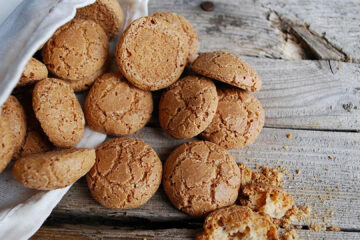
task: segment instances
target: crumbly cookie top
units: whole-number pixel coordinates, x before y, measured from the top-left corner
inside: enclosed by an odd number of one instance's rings
[[[48,76],[48,71],[46,67],[43,63],[38,60],[34,58],[31,58],[24,68],[22,75],[17,85],[18,87],[33,83],[33,82],[44,79]]]

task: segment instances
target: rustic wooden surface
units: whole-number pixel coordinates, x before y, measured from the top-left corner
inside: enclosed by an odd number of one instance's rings
[[[261,101],[266,111],[266,125],[256,143],[244,149],[230,151],[238,162],[245,162],[252,167],[257,165],[284,166],[289,172],[285,186],[294,197],[298,205],[305,204],[310,206],[315,216],[312,222],[341,228],[340,232],[325,231],[321,232],[309,231],[307,222],[295,223],[303,228],[299,232],[300,239],[360,239],[360,65],[360,4],[355,1],[338,1],[332,0],[310,1],[277,1],[263,0],[215,1],[215,9],[211,12],[204,12],[199,6],[202,1],[178,0],[165,1],[157,0],[150,0],[149,7],[150,13],[158,11],[173,11],[181,14],[189,20],[198,31],[200,39],[200,51],[226,50],[243,57],[258,71],[263,80],[263,87],[257,95]],[[196,233],[200,231],[203,219],[191,218],[173,208],[161,189],[157,193],[148,203],[138,209],[118,211],[104,208],[95,202],[89,194],[85,180],[81,178],[69,191],[33,239],[193,239]],[[161,159],[165,160],[170,151],[183,142],[169,138],[154,122],[134,135],[151,144],[158,153]],[[287,133],[294,135],[291,139],[286,138]]]

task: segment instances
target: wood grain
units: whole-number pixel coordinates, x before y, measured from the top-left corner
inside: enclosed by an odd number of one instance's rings
[[[346,229],[358,229],[360,225],[360,168],[358,161],[360,154],[359,146],[360,142],[360,133],[325,132],[281,129],[273,129],[269,128],[263,130],[255,144],[242,150],[234,150],[230,151],[238,162],[247,162],[250,166],[255,167],[255,165],[283,166],[290,172],[291,178],[287,180],[286,187],[296,200],[299,205],[305,204],[314,209],[313,213],[319,219],[313,219],[314,223],[323,223],[323,217],[327,218],[328,226],[336,226]],[[63,216],[70,214],[76,216],[91,217],[101,216],[123,222],[139,219],[146,222],[162,222],[170,221],[201,222],[201,219],[193,219],[172,207],[161,188],[149,202],[140,208],[129,210],[121,210],[107,209],[96,203],[89,194],[86,183],[82,180],[75,184],[55,209],[52,216]],[[160,129],[150,128],[145,128],[135,135],[151,145],[164,161],[171,150],[184,141],[174,140],[169,137]],[[285,136],[290,132],[294,137],[289,139]],[[327,156],[333,156],[335,160],[330,160]],[[302,170],[300,174],[295,174],[298,169]],[[295,181],[291,176],[297,176]],[[308,223],[297,223],[305,225]]]
[[[122,229],[117,229],[113,227],[103,226],[95,226],[97,227],[80,225],[63,225],[55,227],[44,226],[30,239],[35,240],[40,240],[51,239],[56,240],[65,239],[70,240],[103,239],[101,240],[110,239],[143,240],[148,239],[171,240],[182,239],[187,240],[194,239],[197,233],[201,232],[203,229],[164,229],[160,230]],[[329,231],[323,232],[316,232],[305,230],[298,230],[298,236],[303,240],[339,240],[360,239],[360,232],[333,232]]]

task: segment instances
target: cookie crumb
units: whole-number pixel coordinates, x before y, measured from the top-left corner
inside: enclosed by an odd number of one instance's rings
[[[330,160],[334,160],[334,157],[331,155],[329,155],[328,158]]]
[[[300,174],[301,172],[300,168],[299,170],[298,168],[296,171],[296,174]]]
[[[286,145],[284,145],[283,148],[284,150],[288,150],[289,147]]]
[[[317,232],[320,232],[326,230],[326,226],[324,225],[316,224],[312,224],[309,226],[309,230]]]
[[[332,226],[328,228],[329,231],[338,232],[342,230],[338,227]]]
[[[291,139],[293,137],[291,133],[289,133],[285,136],[289,139]]]

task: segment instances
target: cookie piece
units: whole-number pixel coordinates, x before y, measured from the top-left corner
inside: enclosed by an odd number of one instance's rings
[[[42,50],[42,54],[43,60],[50,72],[60,78],[70,80],[80,80],[89,76],[100,69],[106,62],[108,56],[109,46],[108,38],[101,26],[93,21],[80,19],[74,19],[57,30],[49,41],[48,40]]]
[[[3,120],[8,122],[9,123],[9,127],[11,131],[14,136],[15,141],[14,144],[14,155],[18,154],[24,141],[26,133],[27,127],[26,119],[26,115],[23,107],[17,99],[16,97],[12,96],[10,96],[4,104],[3,103],[1,115]]]
[[[294,204],[294,200],[291,195],[281,188],[272,185],[255,183],[251,183],[242,187],[242,193],[240,201],[243,206],[247,206],[256,211],[262,213],[268,214],[270,217],[279,219],[283,217],[288,210],[292,208]]]
[[[87,90],[91,87],[94,81],[101,76],[107,71],[108,67],[108,66],[106,63],[104,66],[89,76],[84,78],[77,81],[65,80],[64,81],[70,85],[70,86],[74,91],[75,92],[79,92]]]
[[[75,18],[89,19],[94,21],[100,25],[104,30],[107,35],[111,38],[115,37],[120,31],[123,25],[123,12],[118,0],[97,0],[95,3],[82,8],[77,9],[77,12]]]
[[[277,232],[278,228],[273,224],[270,217],[254,212],[248,207],[232,205],[232,206],[220,209],[213,212],[208,215],[203,226],[204,232],[200,234],[195,238],[198,240],[210,240],[225,239],[267,240],[278,240]]]
[[[176,208],[192,216],[202,216],[216,209],[231,205],[236,201],[240,184],[240,171],[233,157],[223,148],[213,143],[205,141],[193,141],[181,145],[172,152],[166,161],[164,168],[163,185],[165,192]]]
[[[139,88],[145,90],[158,90],[167,87],[176,81],[182,73],[186,64],[186,59],[188,55],[188,46],[182,34],[178,32],[168,23],[158,18],[150,17],[141,17],[130,24],[121,37],[117,45],[115,57],[120,70],[127,80]]]
[[[0,116],[0,173],[3,171],[11,160],[15,151],[15,137],[10,127],[9,123],[5,120],[3,116]]]
[[[170,24],[179,32],[183,32],[187,41],[189,49],[187,60],[188,63],[192,63],[197,57],[198,55],[198,51],[199,39],[196,31],[192,25],[182,16],[178,14],[171,12],[157,12],[153,14],[152,13],[152,17],[160,18],[160,19],[164,20]]]
[[[133,138],[116,138],[107,141],[101,145],[96,150],[96,160],[95,164],[86,177],[90,191],[95,200],[104,206],[110,208],[122,209],[135,208],[145,204],[156,192],[161,182],[162,170],[162,164],[155,151],[150,146],[139,139]]]
[[[33,91],[32,103],[35,114],[40,123],[42,128],[53,144],[58,147],[71,147],[76,145],[81,139],[84,133],[85,121],[81,107],[73,91],[69,85],[60,79],[48,78],[37,83]]]
[[[24,144],[23,144],[19,155],[20,157],[24,157],[33,154],[47,152],[53,149],[52,145],[51,144],[44,134],[39,130],[38,131],[34,130],[29,130],[26,135],[25,138]]]
[[[159,119],[161,127],[169,134],[173,137],[179,139],[183,139],[190,138],[199,134],[210,124],[216,112],[218,102],[218,98],[215,85],[211,80],[203,77],[193,76],[187,76],[171,85],[167,91],[162,94],[159,105]]]
[[[12,170],[13,177],[20,183],[26,187],[41,190],[50,190],[67,187],[75,182],[89,171],[94,164],[96,156],[94,149],[78,148],[80,149],[70,149],[54,151],[44,153],[34,154],[24,157],[18,159],[15,163]]]
[[[218,90],[219,101],[217,111],[211,123],[201,135],[205,139],[215,143],[227,149],[242,148],[254,142],[255,141],[264,125],[265,117],[264,111],[258,99],[248,92],[241,89],[232,88],[226,89]]]
[[[24,69],[21,77],[18,83],[17,82],[17,87],[28,85],[40,80],[45,79],[48,75],[48,71],[46,67],[43,63],[38,60],[34,58],[31,58],[29,62],[26,65]]]
[[[254,92],[260,90],[262,83],[261,79],[252,67],[247,63],[245,61],[234,55],[226,52],[206,52],[208,53],[203,53],[196,59],[192,65],[193,70],[197,73],[207,77],[212,78],[243,89]]]
[[[128,83],[120,73],[107,73],[95,81],[87,96],[84,107],[85,111],[86,120],[89,126],[94,130],[116,136],[127,135],[135,132],[145,126],[145,125],[150,119],[153,108],[153,102],[151,92],[142,90],[135,87]]]

